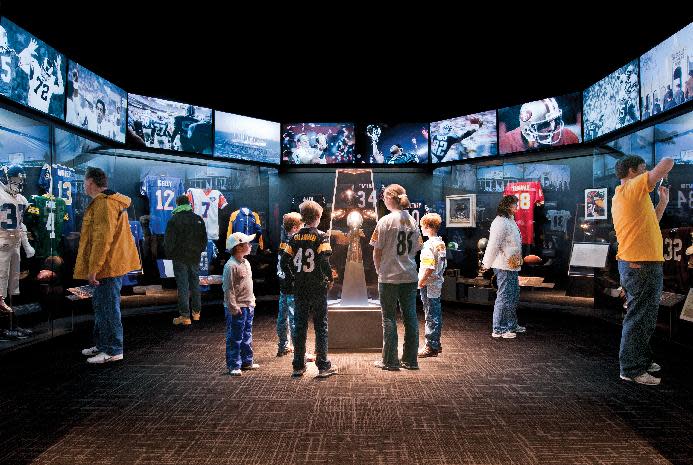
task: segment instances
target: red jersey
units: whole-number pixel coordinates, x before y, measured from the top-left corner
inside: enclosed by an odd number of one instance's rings
[[[528,144],[527,140],[521,135],[521,128],[518,128],[501,135],[500,142],[500,153],[503,154],[526,151],[531,148]],[[578,138],[569,128],[563,128],[560,140],[550,145],[546,145],[540,144],[539,147],[559,146],[580,143]]]
[[[520,230],[523,244],[532,244],[534,241],[534,219],[533,217],[535,205],[543,204],[544,200],[544,194],[540,183],[536,181],[530,182],[521,182],[509,183],[505,188],[503,195],[515,195],[519,201],[518,208],[515,214],[515,220]]]

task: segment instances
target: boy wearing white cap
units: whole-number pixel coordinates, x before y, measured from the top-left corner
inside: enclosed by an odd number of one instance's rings
[[[224,295],[224,301],[226,321],[226,360],[229,374],[233,376],[240,376],[243,370],[253,370],[259,368],[258,364],[253,363],[252,330],[255,302],[253,291],[252,271],[249,263],[244,257],[250,253],[251,249],[250,242],[255,238],[254,234],[250,236],[237,231],[228,237],[226,244],[226,248],[232,255],[224,267],[222,284]]]

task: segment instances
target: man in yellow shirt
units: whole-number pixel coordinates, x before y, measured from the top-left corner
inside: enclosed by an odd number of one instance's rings
[[[627,310],[623,323],[619,356],[620,366],[620,377],[625,380],[650,385],[657,385],[661,380],[648,372],[658,372],[662,368],[651,360],[650,340],[655,329],[663,283],[663,241],[659,224],[669,200],[669,188],[660,185],[658,191],[659,201],[655,209],[650,196],[658,182],[665,178],[674,165],[672,158],[663,158],[652,170],[647,171],[645,161],[637,156],[627,156],[616,163],[616,173],[620,180],[612,201],[612,214],[618,245],[617,257],[621,284],[626,292]]]

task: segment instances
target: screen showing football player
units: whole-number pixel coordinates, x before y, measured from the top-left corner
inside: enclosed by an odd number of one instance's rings
[[[451,161],[461,159],[461,157],[455,156],[446,158],[452,146],[470,137],[482,127],[483,123],[481,119],[476,117],[471,117],[468,121],[471,126],[467,131],[463,132],[455,130],[451,122],[444,122],[440,127],[439,131],[432,134],[431,141],[431,155],[435,158],[435,162]]]
[[[565,127],[562,110],[559,106],[555,98],[549,98],[523,104],[520,109],[519,118],[519,127],[503,134],[500,139],[500,147],[501,153],[509,153],[544,147],[558,146],[579,143],[579,138],[573,131]]]

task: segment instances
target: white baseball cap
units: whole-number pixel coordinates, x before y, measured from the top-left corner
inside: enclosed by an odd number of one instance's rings
[[[247,235],[243,233],[239,232],[235,232],[229,236],[226,242],[226,250],[231,251],[236,245],[245,243],[249,243],[255,239],[256,234],[251,235]]]

